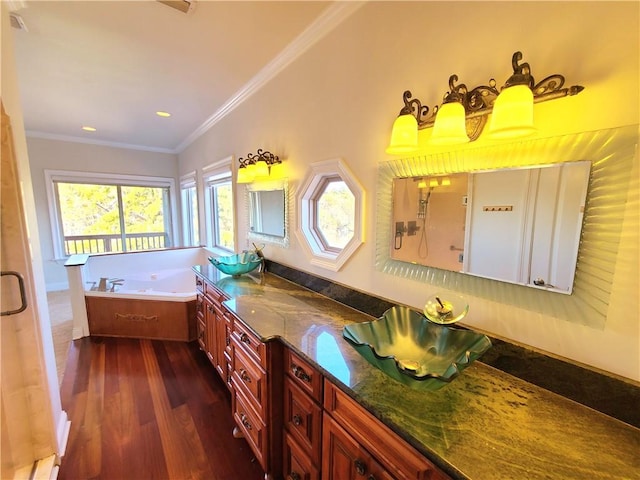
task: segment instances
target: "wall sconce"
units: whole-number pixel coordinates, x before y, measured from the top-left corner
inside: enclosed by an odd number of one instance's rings
[[[279,158],[270,152],[258,148],[257,154],[249,153],[246,159],[242,158],[239,159],[239,166],[237,174],[237,183],[252,183],[253,181],[274,180],[282,179],[285,177],[284,166]]]
[[[435,144],[456,144],[477,140],[487,121],[488,115],[492,113],[489,134],[492,138],[513,138],[532,134],[535,130],[533,123],[533,104],[562,97],[576,95],[585,88],[579,85],[564,87],[565,77],[559,74],[550,75],[536,84],[533,77],[528,63],[518,64],[522,59],[522,53],[518,51],[513,54],[512,61],[513,74],[498,91],[495,79],[490,79],[489,85],[481,85],[469,90],[465,84],[456,84],[459,76],[451,75],[449,79],[449,91],[444,97],[443,105],[434,107],[433,113],[429,116],[429,108],[422,105],[418,99],[413,99],[410,90],[405,91],[403,95],[404,106],[394,124],[390,143],[385,152],[394,155],[410,153],[418,149],[418,130],[433,127],[431,142]]]

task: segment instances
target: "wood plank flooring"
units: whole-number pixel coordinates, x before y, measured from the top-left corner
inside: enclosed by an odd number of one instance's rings
[[[60,480],[93,479],[117,480],[124,479],[174,479],[243,480],[262,479],[264,474],[245,440],[234,438],[229,392],[215,370],[194,342],[189,343],[95,337],[72,341],[61,389],[62,403],[72,422],[69,440],[59,473]]]

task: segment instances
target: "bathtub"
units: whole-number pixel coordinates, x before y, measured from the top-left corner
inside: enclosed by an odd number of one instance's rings
[[[144,300],[157,300],[182,302],[196,299],[195,277],[191,267],[182,267],[184,268],[164,269],[147,272],[139,272],[111,277],[119,280],[114,287],[114,291],[99,291],[95,289],[99,283],[99,278],[89,281],[85,287],[85,297],[113,297]]]
[[[194,341],[196,333],[196,299],[195,276],[191,266],[206,263],[210,253],[202,248],[188,248],[157,251],[101,255],[73,255],[66,264],[74,313],[74,339],[86,336],[110,336],[187,341]],[[101,278],[119,280],[112,290],[110,281],[106,292],[97,290]]]

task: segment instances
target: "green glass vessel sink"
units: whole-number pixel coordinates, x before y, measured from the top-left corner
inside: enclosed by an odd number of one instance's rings
[[[208,257],[209,260],[217,269],[226,274],[234,276],[239,276],[250,272],[256,269],[262,262],[262,258],[255,252],[244,252],[239,254],[223,257]]]
[[[491,342],[488,337],[473,331],[431,322],[423,315],[404,306],[395,306],[385,312],[379,319],[369,322],[348,324],[343,330],[343,336],[368,362],[396,380],[414,389],[433,391],[438,389],[455,379],[462,371],[491,347]]]

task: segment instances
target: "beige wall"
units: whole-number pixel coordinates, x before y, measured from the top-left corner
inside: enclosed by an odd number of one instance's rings
[[[471,87],[495,77],[501,84],[510,74],[511,53],[521,49],[537,80],[555,72],[565,75],[569,85],[582,84],[587,88],[578,96],[535,105],[539,138],[639,124],[639,8],[637,2],[445,2],[369,2],[179,155],[181,175],[229,155],[241,157],[262,147],[285,159],[293,191],[303,182],[309,163],[341,157],[366,189],[366,242],[338,273],[312,266],[294,235],[288,249],[270,245],[264,250],[267,257],[355,288],[419,308],[436,285],[393,277],[375,270],[377,164],[390,159],[384,152],[393,119],[400,109],[402,92],[408,89],[430,106],[439,102],[447,88],[448,75],[455,73]],[[638,264],[638,182],[628,194],[629,205],[622,235],[606,326],[594,328],[479,297],[472,299],[468,325],[635,380],[640,380],[638,289],[638,269],[624,266]],[[239,248],[246,248],[247,221],[243,190],[238,191]],[[297,228],[296,205],[291,205],[293,228]],[[471,148],[489,144],[482,136]],[[638,178],[637,156],[630,174]]]
[[[66,289],[67,279],[63,260],[54,257],[52,235],[45,179],[45,170],[59,170],[95,173],[126,174],[175,178],[177,187],[179,183],[177,176],[177,155],[78,143],[39,138],[27,137],[27,143],[35,202],[37,206],[37,217],[47,290]]]

